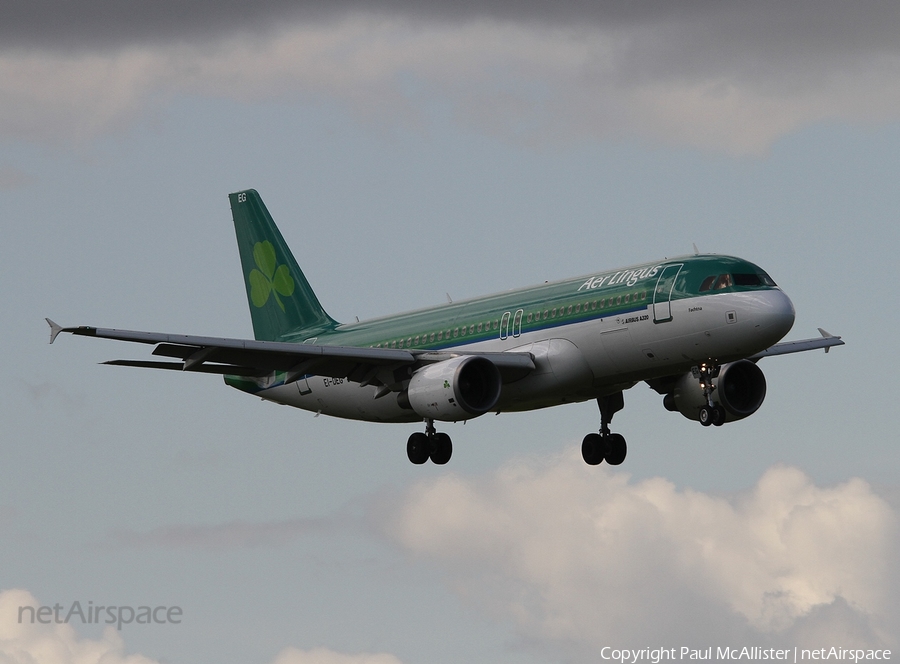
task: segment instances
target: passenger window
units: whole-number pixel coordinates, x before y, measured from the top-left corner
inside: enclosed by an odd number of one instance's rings
[[[435,333],[431,333],[430,336],[430,341],[433,342],[435,341]]]
[[[477,327],[477,331],[480,332],[484,331],[483,330],[483,324],[481,323],[479,323]]]
[[[567,310],[567,314],[570,315],[573,313],[573,306],[571,305],[569,305]]]
[[[533,314],[531,313],[530,312],[527,316],[527,322],[530,323],[533,321]]]
[[[699,288],[699,292],[704,292],[710,290],[716,280],[716,275],[712,275],[704,279]]]

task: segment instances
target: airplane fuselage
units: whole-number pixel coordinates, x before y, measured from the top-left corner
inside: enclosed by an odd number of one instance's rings
[[[587,400],[627,388],[641,381],[682,374],[703,363],[719,365],[752,356],[780,341],[795,321],[793,304],[760,267],[731,256],[692,255],[619,269],[393,316],[318,330],[306,330],[301,336],[282,340],[323,345],[402,349],[440,353],[517,351],[531,354],[536,368],[518,380],[506,383],[493,411],[518,411]],[[374,385],[363,386],[344,378],[312,375],[284,384],[285,372],[262,378],[227,376],[226,383],[268,400],[338,417],[381,422],[421,422],[423,417]]]

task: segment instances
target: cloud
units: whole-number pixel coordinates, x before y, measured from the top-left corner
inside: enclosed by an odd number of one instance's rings
[[[102,638],[96,640],[80,638],[70,624],[50,624],[30,623],[27,618],[19,622],[19,607],[41,607],[40,603],[27,591],[19,589],[0,591],[0,661],[10,664],[93,664],[99,662],[106,664],[158,664],[155,660],[139,655],[124,655],[124,641],[113,626],[104,630]]]
[[[509,140],[533,144],[632,138],[741,154],[764,152],[777,138],[811,123],[833,121],[876,123],[900,120],[900,48],[881,38],[886,28],[876,18],[900,29],[893,17],[864,11],[844,28],[838,44],[826,37],[839,23],[790,11],[775,16],[732,9],[728,12],[671,14],[560,24],[512,19],[514,12],[493,12],[498,16],[455,21],[421,18],[412,10],[388,14],[350,13],[328,20],[288,22],[276,31],[227,33],[212,39],[162,45],[134,42],[109,50],[8,49],[0,53],[0,137],[49,143],[83,143],[161,112],[178,96],[193,95],[255,103],[270,101],[336,101],[365,122],[427,125],[436,108],[443,108],[459,124]],[[860,23],[871,30],[864,40]]]
[[[301,650],[294,648],[287,648],[277,656],[273,664],[401,664],[400,660],[391,654],[360,654],[350,655],[323,648],[318,648],[310,650]]]
[[[737,0],[676,0],[624,3],[617,0],[561,0],[552,4],[535,0],[489,0],[437,3],[420,0],[337,0],[325,4],[308,0],[260,0],[252,4],[198,0],[187,4],[171,1],[136,0],[125,5],[114,0],[87,0],[76,5],[60,0],[36,0],[4,7],[4,20],[0,25],[0,43],[16,48],[95,49],[110,45],[121,46],[140,43],[173,43],[209,39],[241,33],[260,32],[288,23],[336,20],[362,11],[384,18],[458,24],[485,20],[554,27],[587,26],[602,28],[693,26],[698,34],[713,34],[725,48],[753,40],[760,48],[805,49],[816,44],[820,51],[847,51],[866,43],[868,48],[893,44],[900,12],[895,3],[873,1],[849,4],[840,0],[809,0],[787,3],[770,0],[748,3]]]
[[[143,21],[139,10],[129,19],[104,3],[90,4],[82,20],[123,22],[121,43],[109,47],[85,35],[81,49],[39,47],[46,16],[66,15],[41,12],[39,22],[27,11],[19,35],[38,30],[29,46],[0,50],[0,136],[50,143],[80,143],[126,127],[164,110],[180,94],[224,98],[250,103],[276,99],[337,101],[367,122],[427,123],[435,107],[444,107],[458,123],[509,140],[536,143],[632,138],[737,153],[762,153],[779,137],[811,123],[830,121],[875,123],[900,120],[900,49],[892,39],[900,25],[900,10],[892,4],[848,7],[845,3],[792,3],[775,11],[765,3],[652,3],[654,10],[642,3],[567,3],[556,16],[546,15],[545,4],[494,3],[462,5],[460,10],[428,10],[434,3],[384,3],[362,12],[347,2],[323,17],[302,5],[297,16],[281,2],[269,2],[257,15],[282,17],[278,28],[213,30],[217,23],[243,25],[238,8],[215,11],[201,4],[186,10],[188,17],[153,6],[153,12],[170,18]],[[165,37],[173,29],[159,23],[190,25],[192,20],[214,31],[202,38],[155,41],[130,32],[152,28]],[[78,19],[68,27],[78,33]]]
[[[25,620],[19,621],[20,607],[38,607],[42,606],[32,594],[22,589],[0,590],[0,661],[4,664],[118,664],[159,664],[156,660],[137,654],[125,655],[123,638],[112,625],[104,630],[102,638],[96,640],[80,638],[70,623],[30,623],[27,611]],[[287,648],[278,654],[272,664],[402,664],[398,658],[389,654],[346,654],[324,648],[305,650]]]
[[[444,570],[451,586],[462,596],[499,619],[513,621],[523,640],[568,647],[573,657],[595,661],[600,647],[646,647],[648,642],[679,645],[734,642],[815,645],[823,634],[831,634],[849,647],[894,643],[898,618],[893,570],[898,565],[895,512],[859,478],[831,487],[817,487],[798,469],[778,466],[767,471],[749,492],[721,497],[676,486],[661,477],[632,483],[627,475],[585,466],[575,453],[539,463],[515,463],[486,478],[471,480],[451,475],[423,482],[381,513],[384,532],[407,552]]]

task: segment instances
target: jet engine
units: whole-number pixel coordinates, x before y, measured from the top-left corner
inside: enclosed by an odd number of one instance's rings
[[[476,356],[461,356],[425,366],[414,373],[407,390],[399,396],[400,406],[409,407],[422,417],[443,421],[458,421],[477,417],[492,409],[499,399],[502,382],[498,369],[489,359]]]
[[[756,364],[748,360],[742,360],[723,365],[715,382],[716,388],[712,394],[713,403],[723,407],[726,414],[726,422],[742,419],[756,412],[763,403],[766,393],[766,381],[763,373]],[[668,410],[680,412],[685,417],[699,422],[701,408],[707,404],[699,380],[689,372],[677,380],[672,391],[664,397],[664,405]]]

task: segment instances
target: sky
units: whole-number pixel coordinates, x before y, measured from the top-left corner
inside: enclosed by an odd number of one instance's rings
[[[39,2],[4,4],[0,33],[0,197],[4,379],[0,388],[0,662],[139,664],[215,661],[230,664],[596,663],[611,649],[736,647],[900,649],[900,458],[895,430],[897,355],[890,347],[900,319],[893,279],[900,224],[896,192],[900,174],[900,5],[887,2],[536,2],[422,3],[406,0],[318,3]],[[362,319],[692,252],[732,253],[761,265],[791,297],[798,314],[789,339],[816,337],[818,326],[844,338],[844,347],[761,360],[769,388],[763,408],[747,420],[707,429],[663,408],[659,396],[642,383],[629,390],[612,426],[629,440],[624,465],[589,467],[580,459],[579,441],[600,424],[596,404],[586,403],[444,425],[455,446],[448,466],[412,466],[403,445],[415,426],[346,422],[260,401],[224,386],[218,377],[100,366],[106,359],[147,359],[146,348],[65,335],[50,347],[46,316],[60,323],[244,338],[252,333],[226,194],[256,187],[328,312],[339,321]],[[29,623],[27,611],[59,605],[63,615],[81,607],[172,608],[177,622],[96,621]]]

